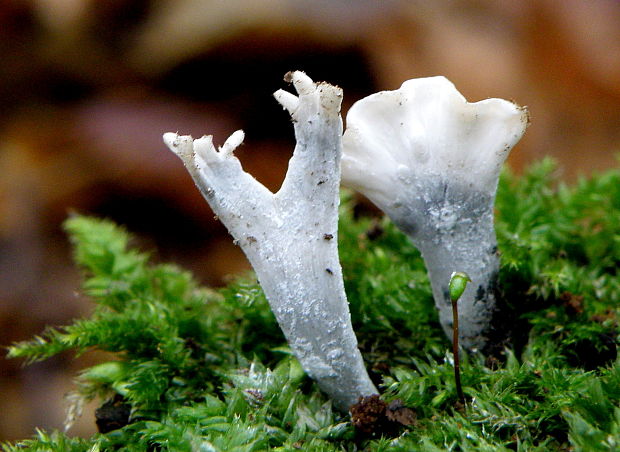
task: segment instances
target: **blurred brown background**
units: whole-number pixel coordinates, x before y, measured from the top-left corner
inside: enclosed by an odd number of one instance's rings
[[[620,148],[620,2],[613,0],[450,1],[286,0],[2,0],[0,10],[0,346],[29,338],[48,325],[62,325],[74,317],[87,315],[92,306],[79,296],[79,275],[70,261],[70,250],[59,225],[71,210],[112,218],[139,235],[139,244],[163,261],[172,260],[194,271],[204,284],[221,285],[227,276],[248,268],[242,255],[216,221],[178,160],[161,143],[162,132],[175,131],[196,136],[213,134],[218,144],[239,127],[246,131],[246,144],[236,152],[247,170],[272,189],[277,189],[295,141],[287,115],[270,96],[285,85],[281,78],[288,70],[303,69],[313,78],[341,85],[345,94],[344,112],[356,100],[381,89],[397,89],[406,78],[447,75],[470,101],[499,96],[530,107],[533,123],[508,160],[515,170],[547,154],[558,158],[564,179],[617,165],[614,155]],[[75,372],[97,356],[75,359],[69,355],[25,368],[19,362],[0,358],[0,441],[31,436],[34,427],[61,428],[64,417],[64,394],[71,390]],[[86,436],[96,430],[91,406],[71,433]]]

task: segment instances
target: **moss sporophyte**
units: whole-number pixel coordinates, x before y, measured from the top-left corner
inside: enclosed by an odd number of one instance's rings
[[[452,325],[453,335],[452,341],[453,347],[454,371],[456,388],[458,397],[461,404],[465,405],[465,398],[462,389],[460,374],[459,340],[459,326],[458,301],[463,294],[469,282],[472,282],[469,276],[463,272],[453,272],[450,279],[449,286],[449,293],[452,306],[453,326]]]

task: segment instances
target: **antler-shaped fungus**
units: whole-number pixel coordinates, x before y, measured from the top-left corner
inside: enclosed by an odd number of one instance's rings
[[[210,136],[195,139],[171,133],[164,134],[164,141],[182,160],[208,203],[241,247],[252,265],[274,313],[294,353],[305,370],[333,400],[338,409],[345,411],[361,397],[377,393],[365,370],[352,327],[338,255],[337,237],[342,123],[340,112],[342,90],[326,83],[316,84],[302,72],[297,71],[286,75],[287,82],[291,80],[299,96],[280,90],[273,95],[289,112],[293,120],[297,144],[281,189],[275,195],[243,170],[233,151],[244,139],[243,131],[236,131],[217,152]]]

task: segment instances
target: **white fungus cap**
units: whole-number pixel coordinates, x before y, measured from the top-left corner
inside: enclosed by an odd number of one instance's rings
[[[468,186],[483,192],[494,193],[501,168],[509,152],[522,136],[528,124],[528,114],[526,109],[503,99],[489,99],[469,104],[448,79],[439,76],[407,80],[398,90],[378,92],[355,103],[347,114],[347,128],[343,137],[342,175],[344,184],[365,194],[377,202],[393,198],[394,183],[399,183],[394,177],[406,178],[411,177],[440,176],[448,180],[457,180]]]

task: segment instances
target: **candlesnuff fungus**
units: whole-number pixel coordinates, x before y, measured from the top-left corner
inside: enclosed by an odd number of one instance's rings
[[[163,138],[167,146],[181,158],[204,197],[245,253],[253,267],[275,315],[293,351],[304,369],[333,400],[336,407],[345,411],[361,397],[377,393],[366,372],[352,327],[339,261],[337,239],[342,123],[340,112],[342,90],[326,83],[315,83],[301,71],[287,74],[287,79],[292,82],[299,96],[279,89],[273,96],[287,109],[293,119],[297,143],[281,188],[275,195],[243,170],[233,151],[244,139],[243,131],[234,132],[218,151],[213,147],[211,135],[194,140],[189,136],[166,133]]]
[[[499,264],[493,220],[493,206],[501,167],[510,150],[521,138],[528,123],[527,110],[502,99],[490,99],[470,104],[444,76],[407,80],[398,90],[379,92],[356,102],[347,114],[347,126],[343,139],[342,175],[344,184],[364,194],[388,215],[397,226],[410,237],[424,257],[441,323],[447,335],[451,336],[452,320],[451,303],[448,285],[451,273],[457,269],[467,273],[473,282],[464,292],[459,302],[461,322],[460,341],[464,348],[484,350],[503,339],[506,329],[495,322],[501,310],[497,307],[497,288]]]

